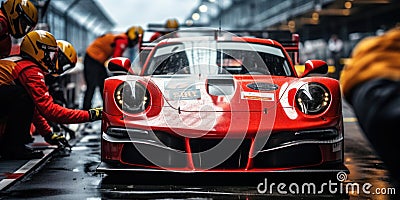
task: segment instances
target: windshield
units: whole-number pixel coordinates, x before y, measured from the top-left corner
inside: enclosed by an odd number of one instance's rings
[[[158,47],[155,52],[144,75],[163,75],[186,74],[208,75],[231,74],[238,75],[236,74],[267,75],[290,76],[293,74],[281,49],[271,46],[241,42],[194,41],[190,42],[186,42],[170,44]]]

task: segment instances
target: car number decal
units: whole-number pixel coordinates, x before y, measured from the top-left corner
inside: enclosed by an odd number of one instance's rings
[[[270,101],[274,101],[274,94],[272,93],[266,93],[250,92],[241,92],[241,98],[244,99],[253,100]]]
[[[201,99],[201,94],[199,89],[195,89],[185,90],[176,89],[174,90],[167,90],[168,96],[170,100],[188,100]]]

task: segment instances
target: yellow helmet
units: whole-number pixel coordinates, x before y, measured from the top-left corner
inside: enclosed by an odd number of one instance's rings
[[[23,39],[20,46],[20,55],[29,59],[32,59],[38,63],[42,67],[50,73],[55,73],[57,60],[58,56],[58,49],[57,45],[56,40],[52,34],[46,31],[40,30],[36,30],[28,33]]]
[[[58,55],[58,59],[56,67],[54,72],[56,75],[60,75],[70,69],[74,68],[77,62],[77,54],[75,49],[72,45],[72,44],[66,41],[62,40],[57,40],[57,45],[59,49]]]
[[[178,19],[168,19],[165,24],[165,26],[164,24],[165,28],[172,29],[177,29],[179,28],[179,24],[177,20]]]
[[[18,38],[22,37],[34,29],[38,21],[38,15],[36,7],[28,0],[7,0],[3,2],[1,8],[7,19],[10,28],[10,32],[13,37]]]
[[[127,30],[126,34],[128,37],[129,42],[128,45],[129,47],[133,47],[138,41],[139,37],[141,37],[144,33],[144,31],[142,27],[140,26],[132,26]]]

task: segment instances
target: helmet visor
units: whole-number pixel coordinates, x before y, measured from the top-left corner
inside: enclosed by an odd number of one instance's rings
[[[23,36],[27,33],[31,31],[35,28],[35,24],[33,20],[25,13],[20,4],[16,6],[16,10],[18,13],[19,17],[17,17],[14,21],[14,25],[16,25],[15,29],[16,31],[15,37],[19,38]]]
[[[58,65],[56,73],[60,75],[65,72],[75,67],[75,63],[72,63],[64,53],[59,48],[58,59]]]
[[[57,63],[58,53],[58,51],[48,51],[50,59],[51,66],[54,66],[55,67]]]
[[[37,46],[44,52],[44,57],[42,61],[44,62],[44,63],[48,68],[50,73],[55,73],[58,56],[58,47],[56,46],[51,46],[44,44],[40,42],[37,42]]]

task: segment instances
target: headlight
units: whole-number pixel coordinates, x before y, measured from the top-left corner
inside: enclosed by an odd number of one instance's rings
[[[130,113],[137,114],[135,113],[140,113],[146,110],[150,103],[150,96],[148,91],[144,85],[136,81],[134,82],[125,82],[123,83],[119,86],[118,87],[115,92],[115,100],[117,105],[124,111]]]
[[[331,100],[331,97],[329,92],[327,88],[321,84],[317,83],[309,83],[304,85],[298,90],[298,91],[296,95],[296,103],[299,108],[303,113],[308,114],[317,114],[321,113],[327,109]]]

